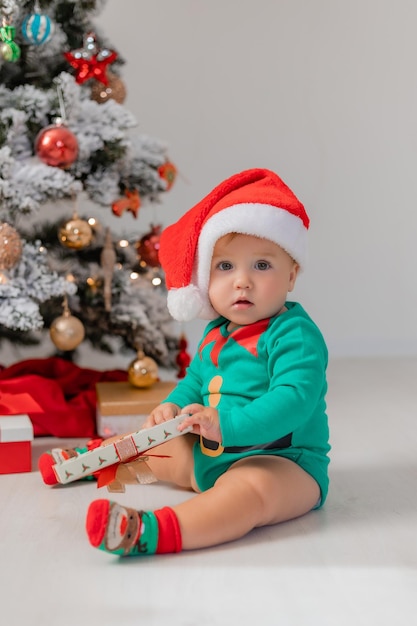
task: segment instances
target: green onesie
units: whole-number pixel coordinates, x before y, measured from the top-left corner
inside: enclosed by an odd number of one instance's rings
[[[191,362],[186,374],[166,400],[183,407],[194,402],[214,407],[219,411],[222,445],[202,439],[194,446],[195,477],[200,490],[207,490],[236,460],[253,455],[275,455],[287,457],[297,463],[317,481],[321,490],[320,507],[324,502],[328,493],[329,434],[325,399],[326,389],[327,348],[320,331],[299,303],[286,302],[287,311],[274,317],[227,331],[228,321],[220,316],[207,325],[196,355]]]

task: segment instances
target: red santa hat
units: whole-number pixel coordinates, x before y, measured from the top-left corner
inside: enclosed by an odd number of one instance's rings
[[[164,230],[160,239],[159,259],[165,275],[168,292],[168,308],[171,316],[180,321],[187,321],[197,317],[213,319],[217,316],[208,299],[208,291],[211,261],[214,247],[218,239],[231,232],[256,236],[273,241],[287,251],[303,269],[306,259],[309,219],[304,207],[294,194],[278,175],[268,169],[250,169],[232,176],[220,184],[176,222]]]

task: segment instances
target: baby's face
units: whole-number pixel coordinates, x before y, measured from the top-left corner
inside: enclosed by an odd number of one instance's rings
[[[211,264],[209,288],[209,299],[216,312],[228,319],[235,325],[246,325],[276,315],[284,306],[288,294],[294,287],[299,267],[289,255],[279,246],[271,241],[250,235],[230,234],[219,239],[215,245]]]

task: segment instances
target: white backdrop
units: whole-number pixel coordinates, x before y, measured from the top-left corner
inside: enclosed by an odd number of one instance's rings
[[[247,167],[266,167],[276,170],[305,204],[311,218],[309,265],[294,293],[322,328],[332,356],[412,355],[417,353],[416,319],[417,203],[417,4],[407,0],[266,0],[109,0],[96,23],[126,60],[122,75],[129,93],[125,105],[137,115],[140,131],[168,141],[171,157],[180,170],[180,178],[158,209],[158,218],[167,226],[227,176]],[[191,345],[195,345],[201,324],[186,326]],[[145,230],[154,215],[143,209],[140,218]]]

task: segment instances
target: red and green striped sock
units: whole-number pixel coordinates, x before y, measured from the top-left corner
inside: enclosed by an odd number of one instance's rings
[[[169,506],[152,512],[138,511],[134,509],[125,507],[115,502],[103,499],[92,501],[87,512],[86,526],[87,534],[92,546],[107,552],[121,556],[135,556],[179,552],[182,548],[181,532],[176,514]]]

